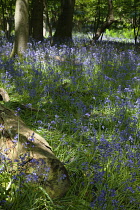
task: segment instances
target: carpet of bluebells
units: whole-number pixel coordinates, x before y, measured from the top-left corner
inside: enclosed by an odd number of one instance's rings
[[[140,122],[139,118],[140,110],[140,50],[131,44],[103,41],[91,46],[88,39],[74,38],[74,41],[68,45],[50,46],[50,43],[46,40],[36,43],[32,39],[28,45],[28,49],[22,58],[10,58],[10,54],[12,47],[12,43],[1,37],[0,42],[0,86],[6,89],[10,95],[11,101],[4,105],[15,110],[28,125],[46,139],[52,147],[55,154],[65,165],[68,171],[71,181],[71,187],[67,194],[64,198],[52,201],[47,195],[43,186],[39,186],[35,187],[30,184],[35,174],[31,174],[24,184],[20,183],[20,180],[9,174],[1,167],[0,170],[0,201],[1,209],[45,209],[54,210],[60,209],[75,210],[79,209],[84,210],[121,210],[135,210],[140,209]]]

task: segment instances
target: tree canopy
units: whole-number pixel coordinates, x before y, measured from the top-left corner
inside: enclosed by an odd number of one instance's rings
[[[76,0],[75,3],[73,18],[73,30],[77,32],[86,32],[84,33],[91,32],[94,39],[96,35],[98,29],[102,27],[105,22],[107,21],[109,12],[109,2],[112,2],[112,8],[114,19],[113,24],[107,25],[109,28],[120,31],[120,34],[122,29],[127,29],[132,30],[132,36],[135,40],[135,44],[139,39],[140,19],[140,0],[129,0],[131,1],[123,0],[112,0],[114,1],[106,0],[86,0],[88,1],[80,0]],[[55,36],[59,35],[63,37],[62,31],[61,29],[64,28],[60,23],[60,17],[64,17],[61,12],[66,10],[65,4],[66,0],[61,1],[59,0],[56,1],[52,0],[43,0],[43,4],[41,4],[40,0],[32,1],[34,0],[29,0],[29,33],[33,38],[37,38],[37,40],[42,40],[43,34],[43,30],[50,31],[48,36],[52,36],[52,31],[54,31]],[[2,15],[0,21],[0,30],[5,32],[6,37],[9,38],[13,34],[15,29],[14,26],[15,1],[9,0],[5,1],[1,0],[0,8],[0,12]],[[70,3],[68,7],[71,7],[71,3]],[[44,36],[48,33],[44,32]],[[43,8],[37,10],[36,8]],[[60,29],[59,32],[58,34],[58,28]],[[35,21],[38,24],[34,24]],[[35,29],[39,27],[39,30]],[[106,30],[100,30],[103,32]],[[62,9],[63,5],[65,7]],[[71,0],[68,1],[71,2]],[[71,34],[71,32],[68,33]]]

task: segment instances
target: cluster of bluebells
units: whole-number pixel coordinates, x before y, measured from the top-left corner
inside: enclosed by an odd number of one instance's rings
[[[19,173],[18,173],[12,177],[13,182],[17,181],[22,180],[22,183],[26,183],[30,182],[35,183],[40,182],[44,183],[46,182],[48,178],[48,174],[50,170],[50,167],[47,167],[47,166],[46,162],[42,159],[37,160],[37,159],[32,158],[28,160],[27,161],[28,156],[29,155],[25,153],[24,155],[20,156],[20,158],[15,160],[14,162],[17,162],[18,168]],[[30,167],[32,170],[33,171],[29,173],[28,171],[28,167]],[[25,165],[25,164],[27,164],[27,169]],[[25,166],[24,168],[22,167]]]
[[[140,58],[136,51],[132,49],[123,49],[123,46],[109,43],[103,43],[96,46],[87,46],[78,40],[74,40],[74,45],[70,47],[66,45],[52,47],[49,43],[30,43],[27,50],[24,61],[0,60],[0,67],[5,73],[2,74],[2,81],[5,86],[10,89],[11,80],[20,95],[27,93],[30,103],[25,106],[32,108],[32,102],[37,101],[42,108],[46,102],[52,111],[53,115],[51,120],[44,109],[44,119],[34,121],[34,125],[38,125],[39,129],[45,128],[49,130],[59,129],[63,132],[60,142],[61,146],[74,148],[78,143],[77,153],[86,155],[92,157],[89,161],[82,158],[83,162],[77,162],[77,168],[80,167],[89,180],[92,194],[95,198],[90,201],[90,207],[94,209],[127,209],[132,205],[138,207],[138,202],[137,195],[140,189],[138,185],[138,180],[140,165],[140,156],[139,152],[140,148],[139,141],[140,137],[139,124],[139,117],[140,103],[139,88]],[[4,42],[2,51],[4,59],[11,48],[11,45]],[[65,141],[68,134],[73,138],[80,139],[80,143]],[[30,181],[38,179],[38,174],[34,171],[31,177],[29,174],[26,180]],[[119,196],[122,192],[124,199],[121,203]],[[64,59],[63,61],[55,59],[56,55]],[[96,194],[94,190],[95,185],[97,189]],[[113,175],[115,178],[113,182],[109,180],[113,180]],[[85,39],[84,43],[88,42]]]

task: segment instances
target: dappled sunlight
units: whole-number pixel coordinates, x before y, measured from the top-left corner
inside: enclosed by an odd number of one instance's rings
[[[140,57],[135,48],[124,43],[125,49],[122,45],[111,42],[98,42],[93,46],[84,46],[81,39],[74,40],[74,44],[71,46],[63,45],[58,47],[52,46],[46,41],[36,43],[32,42],[28,43],[28,48],[23,59],[10,59],[6,56],[10,54],[11,48],[11,43],[6,42],[4,38],[1,42],[0,72],[1,76],[0,87],[6,89],[12,100],[5,105],[17,111],[23,120],[33,129],[46,139],[52,147],[54,152],[67,168],[72,184],[70,189],[65,198],[59,201],[55,201],[58,206],[62,203],[65,207],[70,204],[79,208],[83,206],[87,209],[103,209],[104,205],[108,206],[108,209],[130,209],[132,204],[133,209],[138,209],[139,203],[139,156],[140,123],[139,120],[140,97],[139,74],[139,61]],[[15,183],[14,188],[19,188]],[[58,60],[56,56],[60,56]],[[8,203],[12,201],[8,200]],[[50,205],[56,205],[51,203]]]

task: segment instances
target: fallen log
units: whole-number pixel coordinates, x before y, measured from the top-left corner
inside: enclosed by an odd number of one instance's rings
[[[2,88],[0,88],[0,101],[8,102],[10,99],[8,94],[6,90]]]
[[[20,118],[20,117],[16,115],[14,111],[5,107],[4,105],[0,104],[0,154],[1,156],[0,165],[4,163],[4,160],[7,164],[7,166],[10,165],[10,169],[9,170],[11,173],[16,170],[21,174],[22,171],[25,175],[27,181],[30,176],[31,181],[41,183],[45,187],[46,191],[51,198],[56,198],[64,196],[69,189],[70,183],[69,177],[66,169],[62,163],[56,158],[50,146],[45,139],[35,132],[27,127],[24,122]]]

